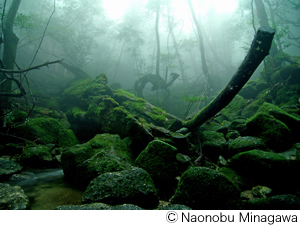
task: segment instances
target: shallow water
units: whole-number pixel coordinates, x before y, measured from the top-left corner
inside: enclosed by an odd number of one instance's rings
[[[29,209],[34,210],[51,210],[55,209],[58,205],[74,205],[81,204],[81,199],[83,192],[70,184],[64,180],[64,175],[62,169],[46,169],[42,170],[37,170],[25,171],[19,176],[23,179],[17,180],[12,180],[5,182],[13,186],[17,185],[20,186],[28,197],[30,202]]]

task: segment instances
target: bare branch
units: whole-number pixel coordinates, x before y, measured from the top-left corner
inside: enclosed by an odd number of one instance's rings
[[[35,69],[39,69],[40,67],[47,66],[48,68],[48,65],[57,63],[61,63],[63,59],[59,60],[53,61],[52,62],[48,62],[48,61],[43,64],[32,67],[22,70],[12,70],[0,69],[0,72],[9,74],[16,73],[22,73],[30,71]]]

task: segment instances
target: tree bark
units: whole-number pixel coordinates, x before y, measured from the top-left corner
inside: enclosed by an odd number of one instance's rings
[[[191,0],[188,0],[188,4],[192,15],[193,20],[197,29],[198,36],[199,42],[199,46],[201,55],[202,69],[206,79],[207,79],[209,84],[211,80],[210,77],[210,76],[206,62],[206,59],[204,47],[203,38],[201,30],[200,25],[197,19],[192,5]]]
[[[196,115],[195,117],[187,121],[183,122],[183,126],[191,130],[197,128],[210,118],[217,114],[221,110],[229,104],[235,96],[241,89],[251,77],[253,73],[259,65],[268,54],[272,43],[275,30],[269,27],[262,27],[258,29],[258,30],[253,40],[249,51],[244,60],[232,78],[227,85],[218,96],[200,111]]]
[[[168,25],[172,39],[174,45],[175,51],[175,53],[177,57],[179,64],[181,75],[181,76],[185,85],[186,84],[188,83],[188,80],[185,74],[184,68],[184,64],[182,60],[180,55],[178,45],[174,34],[173,27],[174,29],[173,19],[171,24],[171,17],[169,13],[169,4],[168,7]]]
[[[3,66],[2,68],[10,70],[14,69],[15,61],[19,39],[15,34],[13,31],[13,28],[14,20],[16,16],[21,0],[13,0],[12,4],[7,15],[7,17],[4,23],[3,33],[4,35],[4,40],[3,61]],[[7,93],[11,92],[12,86],[12,81],[8,79],[4,82],[1,81],[6,80],[6,76],[4,74],[0,74],[0,81],[2,83],[0,86],[0,91],[3,93]],[[1,103],[0,105],[0,109],[6,109],[10,107],[10,104],[9,97],[1,97],[0,99]]]
[[[262,1],[263,0],[254,0],[256,6],[256,10],[260,25],[260,27],[270,27],[268,20],[268,17],[266,12],[265,7]],[[270,52],[272,57],[278,53],[278,48],[274,41],[273,42]]]

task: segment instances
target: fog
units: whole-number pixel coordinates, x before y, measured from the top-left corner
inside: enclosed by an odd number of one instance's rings
[[[102,72],[107,75],[109,86],[117,82],[121,84],[122,89],[134,92],[133,87],[136,80],[149,73],[156,74],[157,42],[155,30],[156,14],[155,0],[55,0],[22,0],[14,24],[14,31],[19,39],[16,61],[19,68],[23,69],[49,61],[62,60],[70,65],[81,69],[93,77]],[[251,0],[212,1],[194,0],[192,4],[201,28],[204,46],[205,60],[215,85],[209,87],[218,89],[213,94],[217,94],[233,75],[246,54],[255,33],[254,28],[259,28],[255,5]],[[161,0],[160,4],[158,29],[160,44],[160,56],[159,75],[163,78],[173,72],[181,75],[171,87],[186,87],[197,83],[204,85],[205,79],[202,67],[201,53],[199,47],[199,38],[187,1],[176,0],[172,1]],[[269,0],[264,2],[266,11],[270,20],[270,26],[277,28],[277,35],[283,51],[292,55],[299,55],[299,39],[300,33],[297,1],[289,1]],[[58,64],[35,71],[28,72],[28,78],[32,80],[31,86],[41,93],[46,92],[52,95],[59,89],[67,84],[75,76]],[[7,1],[1,0],[1,11],[7,13],[13,0]],[[146,97],[154,93],[146,86],[145,93]],[[258,77],[259,69],[253,77]],[[186,94],[191,92],[187,87]],[[271,17],[275,17],[273,23]]]

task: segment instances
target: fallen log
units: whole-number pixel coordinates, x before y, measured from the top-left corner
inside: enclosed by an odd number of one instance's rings
[[[247,54],[244,60],[238,69],[225,88],[221,91],[217,97],[201,110],[191,119],[187,121],[183,121],[182,126],[192,130],[202,125],[206,121],[210,118],[214,116],[225,107],[229,104],[236,95],[248,81],[256,69],[267,55],[269,54],[270,49],[275,32],[274,28],[266,27],[262,27],[258,29],[258,30],[252,42],[250,49]]]

